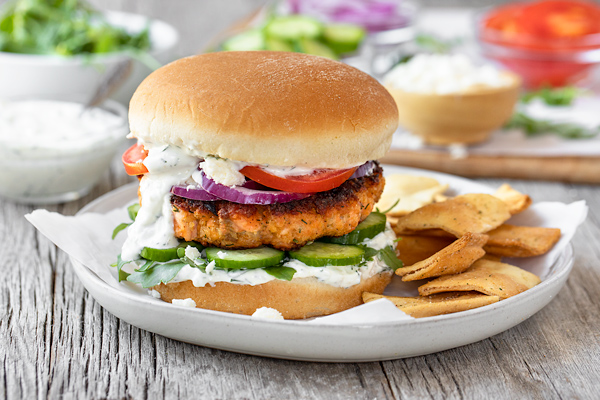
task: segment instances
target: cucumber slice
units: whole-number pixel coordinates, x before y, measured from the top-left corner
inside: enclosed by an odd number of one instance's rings
[[[308,54],[320,56],[325,57],[332,59],[337,60],[338,58],[337,54],[327,46],[319,41],[308,39],[301,39],[299,42],[299,47],[302,52]]]
[[[184,250],[189,246],[195,247],[196,248],[200,251],[202,251],[205,247],[200,243],[193,241],[183,241],[185,242],[181,242],[177,247],[179,248],[183,248]]]
[[[313,266],[317,267],[324,266],[341,266],[358,264],[363,261],[365,251],[357,246],[351,246],[328,243],[314,242],[295,251],[290,251],[289,256],[300,261],[309,266]]]
[[[179,258],[183,257],[184,253],[186,247],[191,246],[196,247],[200,252],[205,248],[199,243],[191,241],[185,241],[187,242],[182,242],[176,247],[164,249],[160,249],[145,247],[142,250],[140,254],[143,259],[160,262],[165,262]]]
[[[244,51],[265,50],[266,48],[265,37],[261,30],[254,29],[256,30],[250,30],[234,36],[224,42],[222,46],[223,50],[228,51]]]
[[[286,41],[295,41],[304,38],[314,39],[320,37],[322,34],[324,27],[322,23],[315,19],[307,16],[299,15],[289,15],[275,18],[266,25],[265,30],[268,37],[270,37]]]
[[[230,250],[210,247],[205,249],[207,260],[215,262],[215,267],[221,269],[248,269],[263,268],[278,265],[284,258],[286,252],[267,247],[261,247],[252,249]]]
[[[285,51],[290,52],[294,51],[293,46],[289,43],[285,41],[273,38],[267,38],[266,41],[266,48],[267,50],[276,51]]]
[[[356,51],[366,34],[365,30],[359,26],[347,24],[333,24],[325,26],[323,33],[323,38],[329,47],[338,54],[350,53]]]
[[[175,259],[179,259],[177,252],[178,247],[163,249],[158,249],[154,248],[144,247],[141,251],[140,256],[145,259],[153,261],[162,262],[166,262]]]
[[[325,237],[318,240],[329,243],[334,243],[338,244],[351,245],[360,243],[366,239],[370,239],[374,237],[385,230],[386,224],[386,218],[385,214],[378,212],[372,212],[365,220],[358,224],[358,226],[351,232],[345,235],[338,237]]]

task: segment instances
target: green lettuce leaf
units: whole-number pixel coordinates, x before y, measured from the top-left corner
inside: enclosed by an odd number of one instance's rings
[[[167,283],[174,279],[177,274],[186,264],[178,260],[177,262],[169,263],[158,263],[142,271],[138,270],[128,276],[127,280],[134,283],[140,284],[142,287],[147,288],[155,286],[161,283]]]
[[[132,223],[121,223],[114,229],[112,235],[112,240],[113,238],[114,240],[118,233],[127,228]]]
[[[126,271],[122,271],[122,267],[130,262],[128,261],[123,261],[120,253],[117,257],[117,262],[110,265],[117,268],[118,270],[118,281],[120,282],[127,279],[129,275]]]
[[[282,280],[291,281],[296,271],[294,268],[282,266],[276,266],[268,267],[264,268],[265,272],[278,279]]]
[[[140,208],[140,204],[139,203],[135,203],[133,204],[127,208],[128,214],[131,220],[134,221],[135,221],[136,218]]]
[[[394,249],[390,246],[380,250],[378,254],[381,259],[391,268],[395,271],[396,270],[404,266],[402,261],[398,258]]]

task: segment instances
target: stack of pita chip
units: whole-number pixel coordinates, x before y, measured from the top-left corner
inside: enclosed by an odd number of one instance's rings
[[[383,203],[378,203],[377,208],[390,207],[387,211],[399,240],[397,246],[398,255],[405,265],[395,271],[405,281],[420,281],[419,297],[397,297],[366,293],[362,296],[365,302],[386,298],[409,315],[419,318],[462,311],[494,303],[520,293],[540,283],[539,277],[518,267],[501,262],[502,257],[530,257],[544,254],[550,250],[561,236],[560,229],[516,226],[505,223],[510,217],[527,209],[531,203],[530,198],[505,184],[493,194],[467,194],[446,199],[443,194],[447,187],[438,184],[429,178],[410,177],[406,179],[407,184],[398,184],[404,180],[402,175],[387,179],[391,184],[382,197]],[[406,198],[403,202],[392,203],[393,196]],[[418,201],[408,198],[416,193]],[[410,182],[419,182],[411,186]]]

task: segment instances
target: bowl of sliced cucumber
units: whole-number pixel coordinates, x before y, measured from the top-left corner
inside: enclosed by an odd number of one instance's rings
[[[297,14],[289,15],[270,15],[260,18],[259,22],[254,24],[243,31],[229,37],[218,46],[217,50],[226,51],[243,51],[264,50],[297,52],[311,54],[335,59],[339,59],[358,50],[366,36],[366,32],[361,26],[344,23],[325,23],[310,16]]]

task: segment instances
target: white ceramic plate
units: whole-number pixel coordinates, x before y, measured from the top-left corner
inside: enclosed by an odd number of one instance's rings
[[[359,362],[387,360],[427,354],[477,342],[506,330],[527,319],[548,304],[560,290],[566,281],[573,264],[573,252],[570,244],[542,279],[542,283],[518,295],[488,306],[453,314],[404,321],[349,325],[332,325],[308,324],[304,321],[276,321],[256,319],[246,316],[201,309],[178,307],[153,298],[136,286],[123,284],[121,289],[110,286],[87,268],[72,259],[75,271],[90,294],[106,309],[123,320],[135,326],[170,338],[204,346],[248,354],[296,360],[335,362]],[[435,178],[450,185],[455,194],[470,192],[491,192],[490,188],[468,180],[445,174],[385,165],[386,174],[406,172]],[[89,204],[79,212],[105,212],[129,204],[136,198],[137,184],[132,184],[111,192]]]

